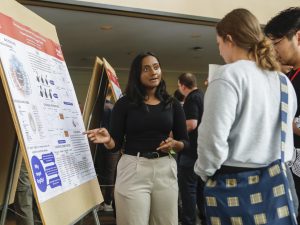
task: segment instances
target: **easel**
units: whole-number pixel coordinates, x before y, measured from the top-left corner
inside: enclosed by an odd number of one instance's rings
[[[107,94],[109,86],[109,82],[107,77],[104,73],[104,69],[102,60],[97,57],[95,61],[92,77],[85,104],[83,115],[84,120],[85,124],[87,130],[95,128],[100,126],[101,120],[104,110],[105,98]],[[95,221],[97,225],[101,225],[98,217],[98,207],[92,208],[92,210]],[[97,147],[93,148],[91,147],[92,154],[93,160],[94,165],[95,163],[97,151]],[[82,220],[84,216],[77,221]],[[82,225],[84,222],[79,223]]]
[[[86,215],[87,216],[91,211],[93,214],[93,215],[95,222],[96,225],[100,225],[100,221],[98,215],[98,206],[95,207],[89,211],[81,217],[76,221],[73,223],[73,225],[79,221],[81,221],[80,224],[81,225],[83,225],[83,221],[82,221]]]
[[[120,96],[119,96],[118,92],[121,92],[121,89],[117,90],[113,86],[111,78],[116,75],[114,70],[104,57],[101,61],[101,59],[97,57],[96,58],[92,75],[84,108],[83,117],[84,123],[87,130],[98,128],[101,124],[101,120],[103,116],[105,103],[107,94],[110,90],[115,103]],[[95,145],[90,145],[94,163],[96,158],[97,148]],[[117,78],[113,81],[118,83]],[[107,74],[109,70],[110,74]]]
[[[75,92],[65,64],[55,27],[14,0],[0,1],[1,29],[1,37],[7,38],[13,45],[1,45],[1,58],[0,75],[5,94],[0,103],[7,101],[8,107],[1,108],[1,114],[5,108],[5,118],[11,116],[12,121],[2,121],[7,127],[0,132],[3,136],[1,146],[7,153],[5,158],[1,157],[1,163],[0,168],[2,172],[0,191],[3,208],[0,225],[4,224],[8,207],[12,202],[17,178],[20,154],[12,151],[18,148],[22,153],[26,167],[29,173],[29,178],[35,198],[39,198],[37,205],[43,223],[49,225],[66,225],[73,224],[75,220],[92,211],[101,203],[103,198],[96,177],[92,171],[92,158],[89,154],[87,138],[81,138],[83,124],[80,120],[80,108],[73,103],[77,103]],[[70,135],[79,136],[83,148],[76,147],[83,156],[78,158],[78,163],[85,166],[91,173],[87,174],[79,167],[74,168],[75,173],[68,172],[67,168],[73,168],[71,164],[63,160],[77,157],[71,150],[71,145],[66,145],[74,142]],[[57,92],[55,98],[46,100],[46,95],[41,95],[37,88],[40,80],[27,75],[39,71],[39,76],[47,74],[52,83],[44,83],[45,94],[54,88]],[[44,135],[49,127],[46,120],[41,120],[44,111],[51,112],[51,120],[57,122],[52,125],[65,129],[61,133],[53,132],[58,142],[49,143],[48,136]],[[37,56],[36,63],[40,60],[40,52],[45,58],[45,65],[55,68],[55,71],[45,70],[34,64],[29,63],[31,56]],[[23,64],[22,79],[20,80],[16,72],[18,68],[11,60]],[[65,123],[70,117],[62,117],[70,114],[77,124]],[[57,146],[66,150],[67,156],[58,154]],[[56,113],[56,107],[64,104],[68,106],[60,107],[59,117]],[[76,180],[75,175],[77,173],[86,180]],[[18,137],[18,146],[14,146],[16,133]],[[56,188],[65,184],[66,190]],[[60,94],[61,90],[65,90],[68,95]],[[37,164],[32,164],[32,159],[36,159]],[[22,80],[26,80],[26,89]],[[32,115],[35,123],[32,127]],[[101,223],[95,218],[97,225]],[[29,130],[31,137],[27,136]],[[60,163],[58,167],[55,160]],[[37,165],[32,169],[31,165]],[[37,186],[42,183],[43,187]],[[34,168],[41,170],[37,172]],[[67,184],[66,180],[72,182]],[[38,47],[34,43],[39,43]],[[52,75],[57,73],[59,76]],[[39,143],[48,143],[44,145]],[[62,140],[61,144],[58,140]]]
[[[117,91],[113,87],[111,82],[111,76],[115,76],[116,78],[113,82],[117,82],[117,86],[119,86],[116,75],[114,70],[104,58],[101,60],[100,58],[96,57],[92,75],[86,99],[84,108],[83,117],[84,123],[87,130],[92,129],[98,128],[101,124],[104,112],[104,107],[106,99],[107,94],[110,90],[115,102],[120,97]],[[92,153],[93,159],[94,164],[96,159],[98,148],[94,145],[90,145]],[[97,214],[97,207],[93,211],[95,219]],[[108,75],[108,69],[112,74]],[[118,91],[121,92],[121,89]]]

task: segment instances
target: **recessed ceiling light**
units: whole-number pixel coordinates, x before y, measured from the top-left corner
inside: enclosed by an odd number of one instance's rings
[[[112,26],[110,25],[103,25],[99,27],[101,28],[99,29],[106,31],[112,30]]]
[[[197,46],[196,46],[192,48],[194,51],[199,51],[203,49],[203,47]]]

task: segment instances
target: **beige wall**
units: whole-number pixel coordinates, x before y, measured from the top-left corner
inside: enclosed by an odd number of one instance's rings
[[[152,10],[156,11],[161,14],[164,12],[184,17],[194,16],[202,18],[207,18],[210,20],[220,19],[232,9],[240,7],[246,8],[253,12],[260,21],[261,24],[265,24],[268,20],[278,12],[286,8],[293,6],[299,6],[299,0],[221,0],[73,0],[76,1],[81,5],[91,5],[94,7],[117,8],[121,7],[121,9],[125,6],[124,10],[140,12]],[[92,73],[92,69],[71,68],[69,69],[79,101],[84,103],[90,79]],[[164,71],[163,72],[167,85],[168,91],[172,94],[177,87],[177,79],[178,75],[185,71]],[[128,70],[115,68],[123,91],[127,82]],[[206,74],[196,74],[198,79],[198,84],[201,89],[205,89],[204,85],[204,81],[206,78]],[[67,2],[70,0],[61,0],[57,2]]]
[[[86,96],[88,88],[92,73],[92,67],[91,69],[87,68],[69,68],[70,75],[74,86],[78,101],[82,103],[82,105],[85,101]],[[177,88],[177,77],[184,71],[165,71],[164,69],[163,73],[163,77],[167,84],[167,89],[169,93],[170,94],[174,94],[173,93]],[[119,70],[115,68],[119,81],[122,90],[123,92],[125,88],[127,83],[128,77],[128,70]],[[206,77],[204,74],[194,74],[197,76],[198,86],[203,90],[205,89],[204,84]]]
[[[240,7],[247,8],[256,15],[260,22],[260,23],[265,24],[270,18],[283,9],[293,6],[299,6],[299,0],[124,0],[78,0],[78,2],[84,2],[98,4],[102,4],[121,7],[126,7],[137,11],[141,9],[146,10],[151,10],[179,14],[184,14],[192,16],[196,16],[219,19],[223,17],[227,13],[233,9]]]

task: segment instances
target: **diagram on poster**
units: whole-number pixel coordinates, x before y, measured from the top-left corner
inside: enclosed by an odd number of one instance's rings
[[[41,203],[60,194],[78,186],[81,184],[96,178],[94,167],[87,138],[82,133],[85,129],[83,123],[75,92],[59,45],[47,38],[7,16],[0,13],[0,57],[18,119],[35,182],[39,202]]]

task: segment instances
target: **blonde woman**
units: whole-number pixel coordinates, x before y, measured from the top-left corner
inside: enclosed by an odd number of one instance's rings
[[[220,198],[225,196],[224,204],[220,204],[217,198],[206,198],[206,208],[208,224],[288,224],[291,219],[284,214],[285,218],[280,219],[276,210],[272,206],[271,199],[267,199],[263,194],[253,192],[243,200],[236,196],[239,189],[246,194],[249,186],[242,187],[238,186],[243,183],[239,178],[252,171],[258,171],[257,168],[263,168],[281,158],[281,122],[280,111],[281,95],[279,75],[285,76],[279,72],[280,67],[276,59],[272,43],[262,33],[259,22],[254,15],[245,9],[235,9],[226,15],[217,25],[217,42],[220,53],[226,64],[219,69],[208,86],[204,102],[204,112],[198,135],[198,159],[195,165],[195,172],[204,180],[211,176],[213,183],[208,183],[204,191],[208,191],[208,186],[219,185],[219,178],[227,177],[225,184],[227,197],[224,193],[216,193]],[[293,138],[292,123],[297,108],[295,91],[290,83],[286,78],[289,101],[287,108],[287,125],[285,149],[285,161],[291,160],[293,152]],[[266,187],[269,194],[272,195],[272,187]],[[259,178],[259,173],[250,178]],[[253,203],[255,208],[249,206]],[[231,214],[225,214],[230,210]]]

